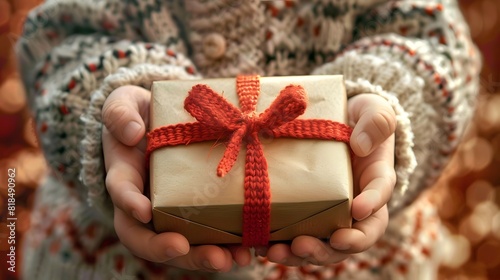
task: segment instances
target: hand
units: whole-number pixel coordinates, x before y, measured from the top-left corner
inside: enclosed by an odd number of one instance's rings
[[[394,168],[394,148],[395,142],[394,133],[396,125],[395,113],[386,100],[379,96],[372,94],[363,94],[351,98],[348,103],[348,109],[349,119],[355,127],[351,136],[350,145],[355,154],[353,165],[353,174],[355,194],[352,205],[352,215],[355,221],[352,228],[340,229],[331,235],[329,244],[309,236],[299,236],[292,241],[291,245],[283,244],[277,244],[270,247],[267,251],[267,256],[270,261],[287,265],[301,265],[309,263],[321,265],[339,262],[347,258],[351,254],[362,252],[374,245],[376,241],[382,237],[388,224],[388,218],[387,203],[391,196],[396,180],[396,176]]]
[[[230,270],[234,261],[241,266],[249,264],[251,257],[248,248],[232,247],[227,248],[212,245],[191,247],[185,237],[177,233],[171,232],[157,234],[146,224],[151,221],[152,215],[151,202],[143,193],[145,188],[146,176],[144,151],[146,147],[145,134],[149,119],[149,108],[151,93],[143,88],[132,86],[123,86],[112,92],[103,106],[102,115],[104,125],[102,136],[106,173],[106,186],[114,205],[114,227],[120,240],[134,255],[153,262],[161,263],[189,270],[222,271]]]

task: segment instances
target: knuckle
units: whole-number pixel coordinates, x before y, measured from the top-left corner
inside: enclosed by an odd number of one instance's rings
[[[189,270],[196,270],[203,269],[203,259],[195,254],[193,255],[188,257],[184,259],[184,266]]]
[[[123,241],[121,226],[121,225],[119,221],[116,217],[116,214],[115,217],[113,220],[113,222],[114,228],[120,241],[123,243],[124,239]]]
[[[329,264],[329,262],[325,261],[320,261],[316,259],[312,258],[307,258],[302,261],[299,266],[302,266],[310,264],[318,266],[325,265]]]
[[[387,172],[386,177],[388,181],[389,186],[391,189],[394,188],[395,185],[397,181],[397,177],[395,172],[394,169],[391,169],[391,170]]]
[[[383,162],[380,162],[381,165],[383,165],[379,174],[381,174],[379,176],[386,182],[387,186],[391,188],[392,189],[396,183],[397,179],[396,173],[393,167],[392,166],[388,166],[387,163]]]
[[[369,244],[366,243],[366,240],[364,240],[359,242],[351,244],[351,247],[348,252],[352,254],[354,254],[361,253],[365,251],[370,247]]]
[[[146,248],[149,248],[149,253],[148,257],[152,262],[163,263],[167,262],[169,260],[167,256],[160,250],[161,246],[155,245],[151,238],[148,243]]]
[[[383,162],[379,162],[379,167],[375,166],[374,165],[374,170],[377,174],[376,178],[380,180],[382,180],[383,184],[387,186],[392,188],[395,185],[397,178],[394,168],[387,166],[387,163]]]
[[[105,183],[106,189],[107,190],[112,201],[115,206],[118,206],[119,204],[118,192],[115,189],[115,181],[113,177],[108,174],[105,179]]]
[[[365,241],[361,243],[357,249],[357,252],[363,252],[367,250],[373,246],[377,240],[375,231],[371,231],[367,233],[366,234]]]
[[[376,243],[384,234],[386,231],[388,224],[388,219],[389,221],[387,206],[383,206],[379,211],[380,213],[379,215],[375,215],[374,218],[377,219],[377,223],[380,225],[378,235],[375,235],[375,237],[372,243]]]
[[[388,186],[392,188],[395,184],[397,179],[396,173],[393,167],[388,164],[384,160],[380,160],[375,162],[371,165],[367,171],[369,171],[368,174],[371,173],[376,174],[376,179],[381,181]]]
[[[396,127],[395,115],[392,109],[391,110],[385,109],[386,110],[381,110],[374,114],[373,118],[372,116],[372,121],[374,125],[381,135],[388,136],[392,134],[395,131]]]
[[[116,176],[116,171],[115,173],[113,168],[108,173],[105,178],[105,185],[113,204],[123,210],[127,210],[125,209],[124,208],[124,199],[123,192],[121,192],[119,187],[118,176]]]
[[[111,172],[108,172],[105,179],[105,185],[107,190],[110,194],[111,197],[113,197],[113,193],[112,192],[114,188],[113,189],[114,184],[114,180]]]
[[[391,194],[396,182],[396,176],[394,172],[384,172],[380,174],[381,186],[383,190],[388,190],[383,193]],[[385,198],[387,199],[391,198],[389,197]]]
[[[102,118],[104,123],[108,130],[112,132],[123,123],[127,114],[129,110],[128,106],[121,101],[116,99],[107,103],[103,106],[102,114]]]

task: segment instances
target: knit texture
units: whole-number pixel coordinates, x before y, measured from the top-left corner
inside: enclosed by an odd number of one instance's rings
[[[214,0],[167,1],[149,0],[107,0],[103,1],[49,0],[29,14],[17,51],[25,84],[36,121],[40,142],[52,172],[40,189],[34,215],[43,215],[43,224],[52,225],[50,229],[38,230],[36,224],[28,236],[25,248],[25,279],[72,279],[81,273],[91,278],[150,277],[168,274],[179,276],[188,272],[158,267],[132,257],[117,240],[113,230],[112,205],[104,184],[105,177],[101,143],[102,105],[113,90],[123,85],[137,85],[149,89],[153,80],[172,79],[195,79],[203,77],[233,77],[239,74],[259,74],[263,76],[307,74],[344,74],[348,97],[363,93],[377,94],[387,99],[397,114],[395,165],[397,182],[390,204],[390,229],[377,246],[336,266],[290,269],[256,260],[250,271],[236,268],[234,273],[248,273],[258,279],[264,275],[290,277],[345,277],[372,278],[405,277],[417,267],[430,265],[428,260],[436,257],[433,247],[442,235],[437,220],[428,218],[428,227],[415,232],[418,238],[402,231],[403,226],[414,229],[419,222],[417,212],[426,217],[436,217],[429,203],[412,203],[423,190],[434,182],[455,148],[472,113],[479,82],[479,57],[455,0],[419,1],[415,0],[387,1],[380,0],[248,1]]]

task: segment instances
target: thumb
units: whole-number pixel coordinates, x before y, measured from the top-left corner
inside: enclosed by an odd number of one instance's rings
[[[103,106],[102,113],[103,122],[110,134],[122,143],[129,146],[135,146],[144,136],[149,120],[149,106],[151,95],[150,91],[140,87],[134,86],[122,86],[113,91],[106,100]]]
[[[349,118],[355,125],[351,137],[350,145],[356,155],[362,157],[369,155],[374,150],[382,143],[394,133],[396,126],[396,117],[393,109],[387,101],[382,97],[375,94],[363,94],[350,98],[348,105]]]

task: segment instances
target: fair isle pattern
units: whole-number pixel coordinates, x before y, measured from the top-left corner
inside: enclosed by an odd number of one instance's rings
[[[77,279],[77,275],[86,279],[119,279],[126,274],[133,279],[146,279],[165,274],[166,268],[145,261],[133,256],[121,245],[109,226],[98,220],[94,209],[89,210],[77,196],[71,193],[71,189],[66,188],[58,181],[49,177],[40,188],[35,206],[37,210],[33,212],[32,229],[24,240],[25,254],[23,263],[26,267],[23,273],[23,279]]]
[[[408,204],[426,187],[433,183],[453,152],[464,129],[465,122],[458,121],[460,117],[470,118],[475,92],[479,79],[480,65],[477,60],[471,60],[471,56],[477,55],[477,51],[470,41],[467,29],[463,21],[456,21],[462,18],[455,1],[438,1],[431,3],[420,1],[392,1],[379,6],[364,17],[357,19],[354,35],[355,42],[342,50],[331,63],[314,72],[318,74],[343,73],[347,80],[362,79],[375,86],[380,86],[386,91],[395,95],[409,116],[413,134],[413,150],[418,163],[422,163],[414,171],[408,168],[414,164],[396,164],[398,182],[390,205],[393,211]],[[404,150],[405,143],[401,143],[396,146],[397,162],[408,161],[408,149]],[[421,37],[427,40],[418,40],[413,37]],[[377,72],[382,66],[384,73]],[[444,7],[455,7],[444,11]],[[369,64],[364,60],[373,60]],[[435,52],[441,54],[436,57]]]
[[[440,229],[439,216],[428,200],[420,199],[411,210],[396,218],[397,222],[388,228],[388,233],[396,231],[399,238],[383,240],[377,243],[375,249],[363,254],[357,254],[340,263],[324,267],[307,264],[298,268],[288,268],[284,266],[270,263],[264,259],[258,259],[264,266],[262,274],[264,279],[274,280],[283,279],[378,279],[432,279],[438,268],[437,260],[441,257],[434,243],[444,241],[445,233]]]
[[[394,1],[372,0],[257,1],[207,0],[171,1],[149,0],[108,0],[104,1],[50,0],[28,15],[24,35],[18,43],[18,54],[44,152],[52,171],[37,195],[34,226],[27,238],[25,249],[25,279],[71,279],[80,274],[92,279],[138,279],[165,278],[166,273],[172,278],[199,279],[217,278],[233,279],[237,276],[258,279],[296,278],[301,279],[427,279],[432,276],[440,257],[435,250],[442,233],[432,204],[422,199],[404,209],[422,190],[433,182],[455,147],[471,114],[478,83],[479,59],[455,0],[424,1],[410,0]],[[119,243],[113,229],[111,202],[106,192],[100,135],[102,127],[101,108],[108,95],[116,88],[129,84],[150,88],[152,81],[164,79],[193,79],[203,77],[229,77],[246,73],[266,75],[344,74],[349,97],[368,92],[385,97],[397,113],[396,150],[396,169],[398,180],[390,205],[392,216],[388,231],[378,245],[337,265],[321,267],[307,265],[299,268],[288,268],[257,259],[250,268],[237,268],[225,275],[213,275],[162,268],[134,257]],[[223,43],[224,50],[207,51],[209,35]]]
[[[54,73],[50,76],[50,69],[62,71],[66,62],[58,57],[54,57],[53,63],[49,62],[50,57],[45,61],[36,75],[35,83],[38,97],[36,115],[39,121],[38,126],[39,133],[42,137],[42,145],[46,146],[45,153],[50,165],[56,168],[58,174],[69,184],[83,188],[78,180],[82,169],[80,153],[77,148],[84,137],[85,133],[77,124],[83,122],[80,118],[89,104],[89,93],[100,90],[104,78],[109,76],[121,67],[133,67],[144,64],[159,65],[167,65],[184,78],[195,74],[195,68],[179,54],[172,50],[161,45],[145,44],[138,44],[133,45],[127,44],[125,49],[118,46],[113,49],[109,49],[99,56],[89,58],[87,63],[79,66],[68,75],[61,77],[62,85],[49,91],[46,86],[50,87],[57,81],[50,79],[44,81],[44,77],[57,77],[58,75]],[[136,85],[149,87],[150,81],[138,81]],[[97,187],[102,192],[101,184]],[[95,159],[99,159],[99,155],[95,155]],[[82,194],[85,198],[85,188]],[[95,172],[90,176],[96,176]],[[87,188],[92,185],[87,184]],[[94,148],[99,151],[98,147]]]
[[[262,6],[259,0],[237,1],[218,0],[214,1],[194,0],[189,0],[184,3],[185,8],[189,15],[189,22],[185,24],[190,31],[188,38],[190,45],[193,50],[193,61],[205,77],[233,77],[239,74],[264,74],[262,70],[263,55],[260,46],[262,42],[263,32],[262,26],[266,24]],[[203,40],[208,35],[213,33],[222,34],[226,42],[226,50],[222,58],[213,59],[205,54],[203,50],[205,46]]]
[[[411,74],[424,79],[424,86],[422,90],[422,98],[441,119],[434,124],[441,130],[432,141],[421,146],[429,147],[428,156],[417,161],[430,163],[427,171],[417,171],[416,175],[421,172],[427,174],[426,178],[420,186],[417,178],[411,178],[411,185],[405,199],[407,205],[420,192],[422,188],[429,185],[434,181],[452,153],[464,129],[464,122],[458,122],[458,116],[470,118],[471,111],[463,103],[471,105],[473,101],[474,91],[473,87],[478,84],[479,64],[471,58],[476,50],[471,44],[466,27],[461,15],[458,11],[457,3],[447,0],[434,3],[405,1],[389,3],[376,9],[376,15],[369,15],[357,24],[365,24],[371,22],[385,22],[378,28],[366,28],[365,34],[356,35],[358,42],[349,47],[355,50],[358,54],[369,53],[392,59],[388,53],[402,53],[401,62],[409,69],[413,70]],[[427,38],[425,42],[404,38],[395,38],[381,34],[388,32],[398,33],[405,36]],[[424,142],[425,133],[415,133],[415,142],[420,143]],[[367,39],[376,34],[383,35],[374,40]],[[430,55],[431,49],[442,55],[438,56]],[[405,105],[404,96],[399,96],[400,102]],[[412,123],[421,124],[421,121],[416,121],[412,119]],[[449,9],[452,5],[457,9]]]

